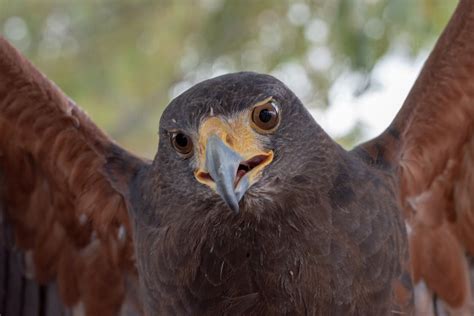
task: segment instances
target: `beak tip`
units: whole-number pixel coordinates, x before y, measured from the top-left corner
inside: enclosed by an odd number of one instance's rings
[[[231,209],[234,215],[238,215],[240,212],[240,208],[238,204],[236,205],[229,205],[229,206]]]
[[[221,195],[221,196],[225,197],[223,198],[226,204],[235,215],[239,214],[240,211],[239,200],[237,200],[235,196],[227,196]]]

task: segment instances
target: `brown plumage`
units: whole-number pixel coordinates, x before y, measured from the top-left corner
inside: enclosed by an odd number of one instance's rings
[[[0,38],[0,169],[2,177],[2,242],[0,246],[0,314],[61,314],[47,304],[57,293],[65,306],[90,315],[177,314],[273,315],[278,314],[351,315],[434,314],[433,297],[438,298],[437,308],[444,308],[454,314],[472,314],[469,259],[474,253],[473,173],[474,145],[474,2],[463,0],[430,56],[399,114],[383,135],[348,152],[340,147],[317,125],[294,94],[279,81],[269,76],[250,73],[230,74],[202,82],[172,101],[161,118],[159,150],[153,162],[139,159],[115,144],[71,101],[4,40]],[[32,279],[49,287],[36,287]]]
[[[115,315],[125,297],[124,279],[129,274],[136,278],[136,272],[134,268],[129,220],[124,199],[110,184],[102,170],[108,156],[115,148],[108,138],[91,122],[87,116],[13,48],[4,39],[0,39],[0,166],[5,183],[2,194],[8,220],[14,227],[15,243],[20,249],[29,250],[35,279],[42,283],[56,279],[64,303],[70,306],[82,301],[88,314]],[[12,302],[7,295],[4,303]]]

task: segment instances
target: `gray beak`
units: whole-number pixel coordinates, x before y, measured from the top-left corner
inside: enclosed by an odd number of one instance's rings
[[[206,147],[206,161],[205,165],[209,174],[215,182],[217,192],[232,210],[234,212],[239,214],[239,202],[249,187],[249,181],[247,175],[241,178],[238,184],[235,183],[238,169],[243,157],[224,143],[217,135],[211,135],[208,139]]]

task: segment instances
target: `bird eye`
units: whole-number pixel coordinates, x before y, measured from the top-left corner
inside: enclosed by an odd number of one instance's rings
[[[181,132],[176,132],[171,135],[171,141],[174,148],[180,153],[184,155],[186,155],[190,154],[193,148],[193,144],[192,141],[189,136],[188,136]]]
[[[252,112],[252,120],[254,127],[256,127],[258,131],[265,132],[269,132],[274,130],[277,126],[279,122],[279,116],[278,109],[272,100],[268,102],[255,106]]]

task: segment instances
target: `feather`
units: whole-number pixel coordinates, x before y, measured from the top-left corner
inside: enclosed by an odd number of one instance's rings
[[[383,151],[382,159],[389,162],[391,167],[398,173],[400,185],[400,203],[411,232],[409,237],[411,264],[414,283],[424,281],[429,289],[454,310],[465,309],[469,310],[471,302],[470,280],[466,255],[474,256],[474,173],[474,58],[474,2],[467,0],[461,0],[454,14],[429,57],[398,115],[387,130],[377,138],[354,149],[364,151],[372,157],[378,152]]]
[[[6,218],[14,228],[16,246],[31,252],[34,265],[34,277],[41,284],[56,283],[63,303],[69,307],[82,303],[87,314],[116,315],[121,308],[126,296],[125,277],[136,277],[131,242],[131,234],[124,234],[125,238],[119,238],[118,229],[131,230],[124,196],[128,186],[120,184],[146,163],[117,146],[68,98],[52,83],[40,73],[4,39],[0,37],[0,168],[4,184],[2,192]],[[116,167],[107,165],[110,160],[119,161],[122,167],[120,179],[108,179]]]

